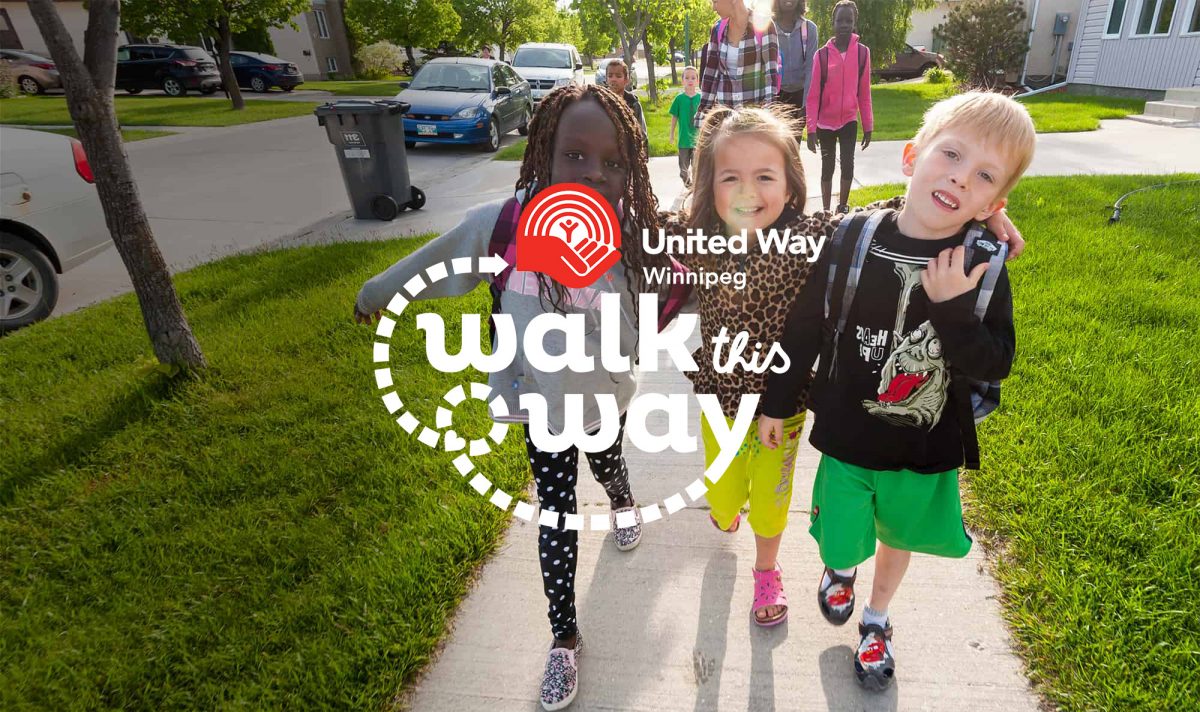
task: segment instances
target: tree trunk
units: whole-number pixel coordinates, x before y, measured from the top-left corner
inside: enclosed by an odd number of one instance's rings
[[[677,72],[675,56],[676,49],[675,40],[672,38],[669,43],[669,56],[671,71],[671,82],[673,86],[680,84]]]
[[[228,16],[220,16],[218,26],[220,47],[218,60],[220,73],[226,92],[231,100],[233,110],[243,110],[245,105],[236,77],[231,64],[232,36]]]
[[[641,36],[642,43],[646,57],[647,75],[647,86],[649,99],[652,105],[657,104],[658,99],[654,60],[652,53],[652,47],[648,38],[648,34],[644,29]]]
[[[187,368],[204,368],[206,362],[183,311],[165,262],[153,237],[120,136],[113,103],[116,45],[119,22],[119,0],[92,0],[89,5],[84,58],[80,58],[68,33],[51,0],[29,0],[29,7],[63,80],[69,110],[95,177],[95,183],[110,234],[131,278],[155,355],[161,363]]]
[[[412,46],[407,44],[404,48],[406,53],[411,73],[412,71],[415,76],[417,67],[416,66],[416,62]]]

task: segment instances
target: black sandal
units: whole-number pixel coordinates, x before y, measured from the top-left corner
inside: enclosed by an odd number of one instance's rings
[[[857,569],[848,577],[838,575],[831,568],[827,567],[823,570],[821,582],[826,574],[830,576],[830,584],[822,589],[819,582],[817,596],[820,611],[827,621],[834,625],[843,625],[849,620],[853,613],[855,605],[854,585],[857,575]]]
[[[858,682],[865,687],[877,691],[882,691],[890,685],[895,676],[895,662],[889,643],[892,639],[893,629],[889,623],[886,628],[873,624],[865,624],[859,623],[859,632],[862,637],[855,656],[855,672]]]

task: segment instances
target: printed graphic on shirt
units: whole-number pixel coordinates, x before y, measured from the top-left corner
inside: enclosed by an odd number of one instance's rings
[[[859,343],[858,353],[866,362],[881,361],[887,356],[888,342],[890,332],[885,329],[872,329],[859,325],[856,329],[856,337]]]
[[[869,413],[894,425],[931,429],[938,423],[946,402],[949,381],[940,340],[928,320],[906,334],[904,326],[912,297],[921,286],[920,275],[927,260],[872,247],[872,254],[892,262],[900,287],[895,325],[892,334],[897,341],[881,370],[877,399],[863,401],[863,406]],[[860,355],[864,348],[860,337]]]

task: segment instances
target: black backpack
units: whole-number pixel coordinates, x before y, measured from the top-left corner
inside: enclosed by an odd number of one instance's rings
[[[844,332],[863,266],[877,227],[893,212],[890,208],[873,211],[861,211],[844,217],[833,236],[830,247],[831,254],[824,301],[826,333],[831,339],[823,353],[829,355],[829,380],[836,378],[837,349],[840,336]],[[987,311],[1007,255],[1007,244],[997,239],[981,224],[975,223],[968,230],[964,239],[964,261],[967,272],[985,259],[989,267],[981,281],[974,311],[976,318],[982,321]],[[970,378],[951,367],[952,387],[960,401],[960,420],[976,425],[998,408],[1000,403],[1000,381],[990,382]],[[978,447],[974,428],[964,428],[964,452],[968,469],[978,469]],[[834,288],[841,279],[840,293]],[[836,321],[830,321],[836,310]]]

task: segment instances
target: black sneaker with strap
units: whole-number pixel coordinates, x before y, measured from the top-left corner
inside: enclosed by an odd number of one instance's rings
[[[895,661],[891,643],[893,629],[889,622],[885,628],[875,624],[859,624],[861,639],[855,657],[855,674],[860,684],[867,688],[879,691],[888,687],[894,679],[895,671]]]

